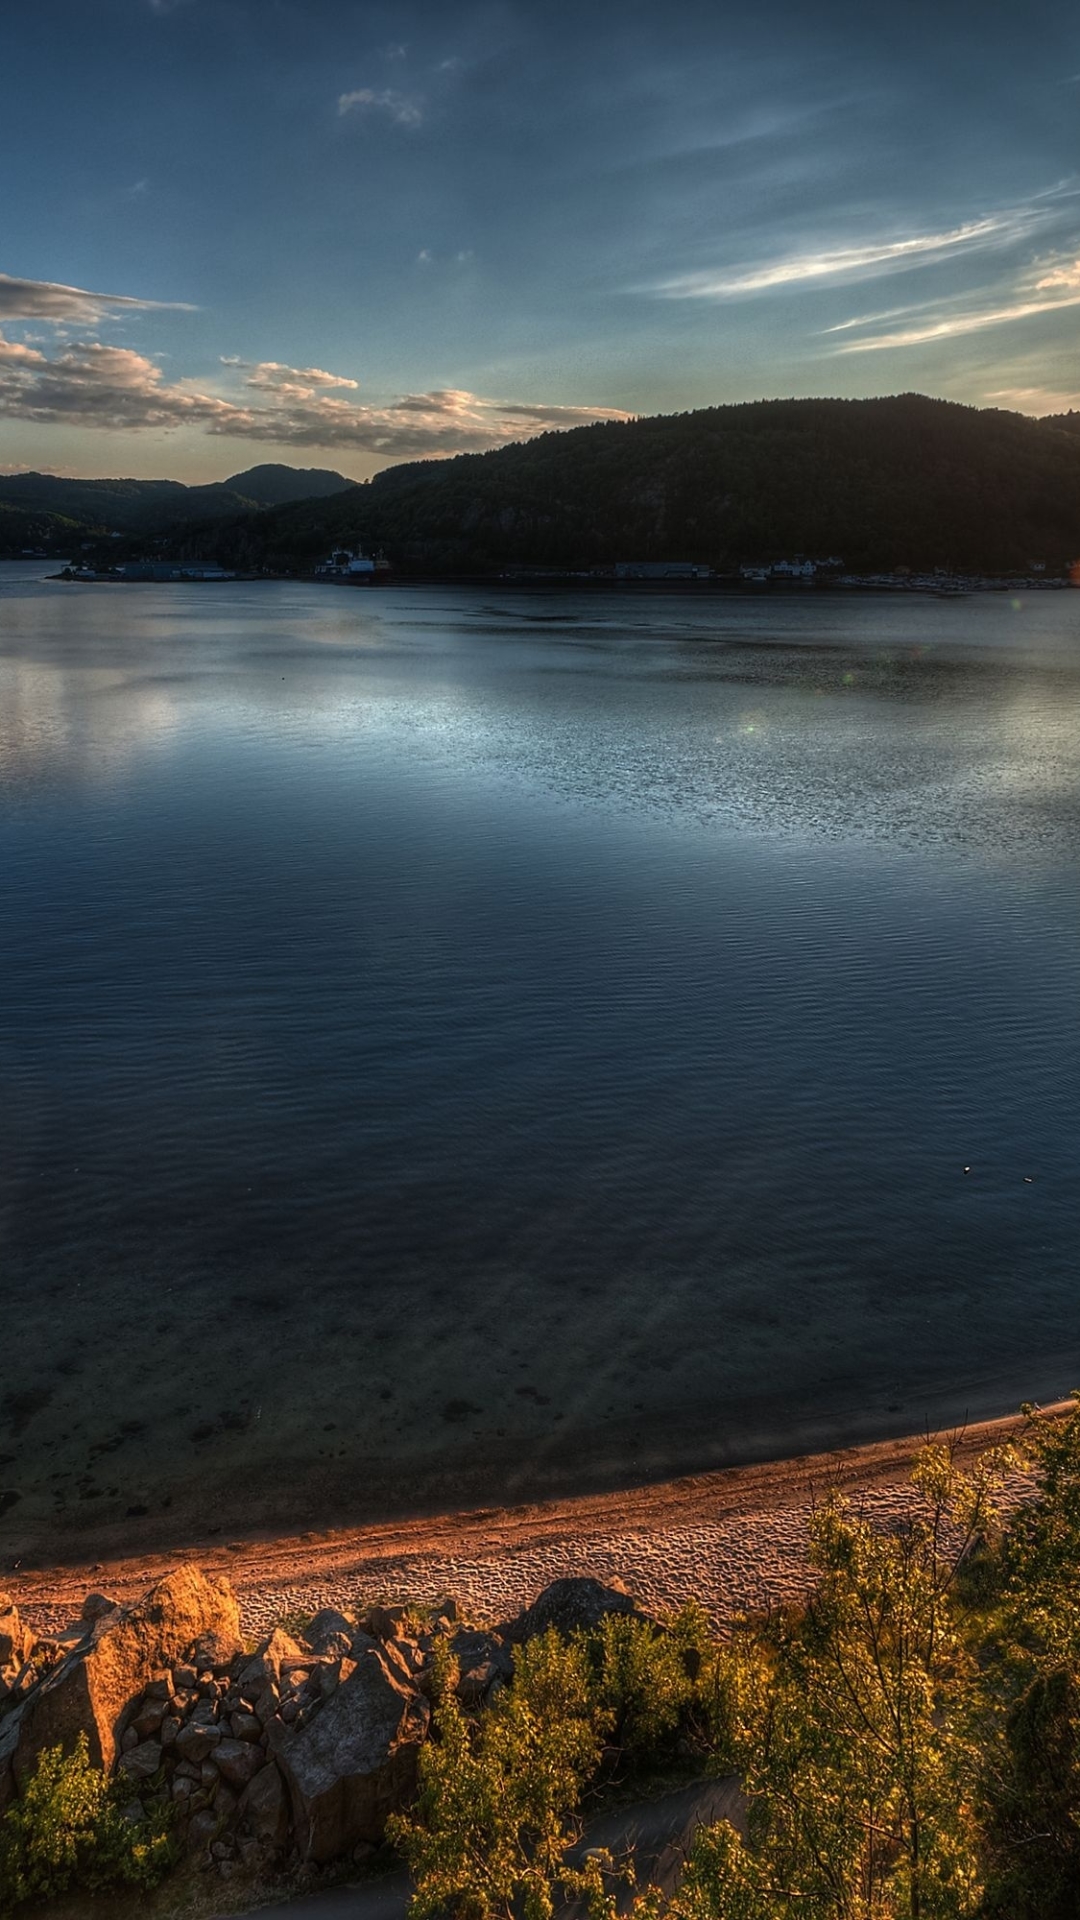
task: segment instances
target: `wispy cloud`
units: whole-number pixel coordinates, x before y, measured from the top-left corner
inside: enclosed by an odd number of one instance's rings
[[[1067,298],[1055,300],[1022,299],[1001,307],[949,314],[919,326],[900,329],[847,342],[836,350],[845,355],[916,346],[981,332],[987,329],[1046,313],[1064,310],[1080,306],[1080,292]]]
[[[315,368],[297,369],[275,361],[250,364],[234,359],[224,363],[246,377],[232,395],[203,392],[187,381],[167,382],[157,362],[132,350],[95,343],[71,344],[50,358],[39,348],[0,339],[0,415],[43,423],[65,423],[119,430],[197,428],[208,433],[298,447],[361,451],[400,459],[488,449],[543,430],[627,417],[621,410],[493,400],[464,390],[445,388],[403,395],[383,406],[362,404],[343,395],[357,389],[356,380]]]
[[[100,293],[58,283],[18,278],[0,272],[0,321],[42,320],[85,324],[96,323],[111,313],[132,313],[138,311],[196,311],[188,303],[154,301],[131,296]]]
[[[839,247],[802,251],[729,272],[703,272],[681,275],[656,284],[650,291],[669,299],[719,299],[803,285],[809,282],[861,278],[881,268],[899,268],[959,250],[992,244],[1017,235],[1020,227],[1030,216],[1003,213],[986,216],[951,229]]]
[[[1064,263],[1054,268],[1036,282],[1036,288],[1040,291],[1057,287],[1080,288],[1080,257],[1069,263]]]
[[[1037,416],[1054,415],[1080,409],[1080,389],[1065,391],[1051,389],[1041,386],[1028,386],[998,389],[988,392],[984,397],[989,400],[1004,403],[1016,410]]]
[[[422,100],[391,88],[383,89],[362,88],[342,93],[338,99],[338,115],[343,116],[355,113],[366,115],[383,113],[394,124],[406,127],[417,127],[423,122],[424,106]]]

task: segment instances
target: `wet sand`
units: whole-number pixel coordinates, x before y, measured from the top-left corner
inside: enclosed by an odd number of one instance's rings
[[[4,1579],[30,1623],[42,1631],[71,1618],[91,1588],[129,1600],[181,1559],[227,1574],[240,1595],[245,1630],[253,1634],[288,1614],[383,1599],[429,1601],[451,1594],[475,1617],[495,1622],[521,1608],[550,1580],[572,1573],[621,1579],[646,1605],[664,1611],[696,1596],[719,1623],[739,1613],[803,1595],[811,1583],[805,1527],[815,1504],[838,1488],[883,1524],[900,1517],[911,1502],[910,1471],[925,1435],[704,1474],[614,1493],[269,1539],[225,1542],[208,1534],[178,1553],[119,1557],[51,1568],[5,1571]],[[936,1437],[954,1440],[961,1461],[1020,1431],[1024,1421],[1015,1415]],[[1043,1411],[1049,1418],[1072,1405],[1064,1401]]]

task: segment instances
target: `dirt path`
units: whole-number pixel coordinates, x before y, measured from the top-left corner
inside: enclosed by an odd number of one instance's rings
[[[76,1616],[87,1591],[100,1590],[121,1601],[134,1597],[180,1559],[228,1574],[239,1595],[245,1627],[251,1633],[289,1614],[383,1598],[429,1600],[451,1594],[479,1618],[503,1619],[524,1605],[550,1580],[572,1572],[619,1578],[647,1605],[667,1609],[695,1595],[719,1618],[805,1592],[810,1577],[806,1557],[806,1520],[814,1504],[837,1486],[885,1521],[901,1513],[911,1500],[908,1474],[925,1436],[708,1474],[614,1494],[263,1541],[199,1541],[181,1553],[2,1575],[24,1616],[41,1631]],[[975,1426],[954,1437],[963,1459],[1018,1431],[1023,1422],[1012,1418]],[[1072,1406],[1045,1409],[1049,1417]]]

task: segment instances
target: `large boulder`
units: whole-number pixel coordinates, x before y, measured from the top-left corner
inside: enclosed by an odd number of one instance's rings
[[[606,1585],[591,1577],[566,1577],[551,1583],[522,1614],[502,1628],[502,1634],[509,1641],[522,1644],[553,1626],[565,1638],[578,1631],[594,1632],[606,1615],[617,1614],[646,1618],[624,1586],[619,1581]]]
[[[0,1700],[4,1699],[12,1690],[28,1659],[33,1645],[33,1635],[23,1624],[9,1594],[0,1592]]]
[[[239,1610],[228,1581],[208,1578],[196,1567],[185,1566],[166,1576],[136,1603],[93,1621],[84,1640],[50,1672],[27,1700],[19,1716],[20,1724],[14,1755],[14,1772],[19,1785],[30,1774],[42,1749],[58,1745],[70,1750],[81,1731],[87,1734],[91,1763],[112,1770],[128,1710],[140,1699],[149,1681],[177,1665],[199,1637],[212,1632],[235,1642],[239,1637]]]
[[[418,1754],[430,1720],[427,1701],[395,1674],[373,1648],[363,1651],[355,1668],[305,1724],[279,1748],[277,1757],[291,1793],[297,1842],[308,1857],[320,1863],[338,1857],[363,1842],[379,1842],[389,1813],[407,1803],[415,1787]]]

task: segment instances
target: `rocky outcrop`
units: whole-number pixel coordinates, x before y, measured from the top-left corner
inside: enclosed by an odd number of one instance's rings
[[[9,1594],[0,1592],[0,1701],[17,1691],[30,1657],[34,1637],[23,1624]]]
[[[317,1861],[327,1861],[353,1849],[360,1843],[381,1840],[388,1814],[406,1803],[414,1790],[419,1749],[428,1729],[429,1711],[426,1700],[371,1646],[362,1650],[349,1678],[335,1689],[318,1714],[283,1746],[278,1757],[291,1794],[296,1832],[303,1854]]]
[[[326,1607],[296,1636],[276,1627],[251,1648],[240,1641],[237,1603],[228,1586],[186,1566],[158,1584],[133,1606],[119,1607],[101,1593],[89,1596],[78,1622],[45,1640],[28,1635],[11,1603],[0,1595],[0,1664],[21,1669],[17,1690],[0,1699],[0,1810],[25,1781],[44,1746],[69,1746],[85,1731],[92,1760],[123,1777],[132,1808],[170,1802],[176,1832],[190,1855],[208,1870],[273,1872],[283,1862],[316,1876],[323,1862],[367,1858],[382,1841],[388,1813],[407,1806],[415,1790],[419,1755],[429,1729],[434,1647],[444,1641],[458,1665],[457,1695],[469,1714],[481,1712],[498,1688],[513,1682],[513,1649],[552,1626],[564,1635],[596,1628],[609,1613],[644,1617],[626,1590],[590,1579],[563,1579],[546,1588],[519,1617],[497,1630],[466,1625],[451,1601],[420,1619],[413,1609],[381,1604],[356,1615]]]
[[[608,1585],[589,1577],[567,1577],[551,1583],[526,1610],[502,1629],[503,1635],[512,1643],[522,1644],[553,1626],[565,1639],[578,1631],[594,1631],[606,1615],[617,1614],[646,1618],[624,1586],[614,1582]]]
[[[30,1774],[42,1749],[58,1745],[70,1750],[81,1732],[86,1732],[91,1762],[110,1769],[115,1761],[131,1705],[156,1674],[164,1686],[171,1670],[203,1634],[212,1633],[239,1647],[239,1610],[229,1584],[211,1580],[189,1565],[167,1576],[134,1605],[102,1615],[90,1622],[86,1636],[28,1697],[21,1710],[13,1760],[16,1781],[20,1783]]]

